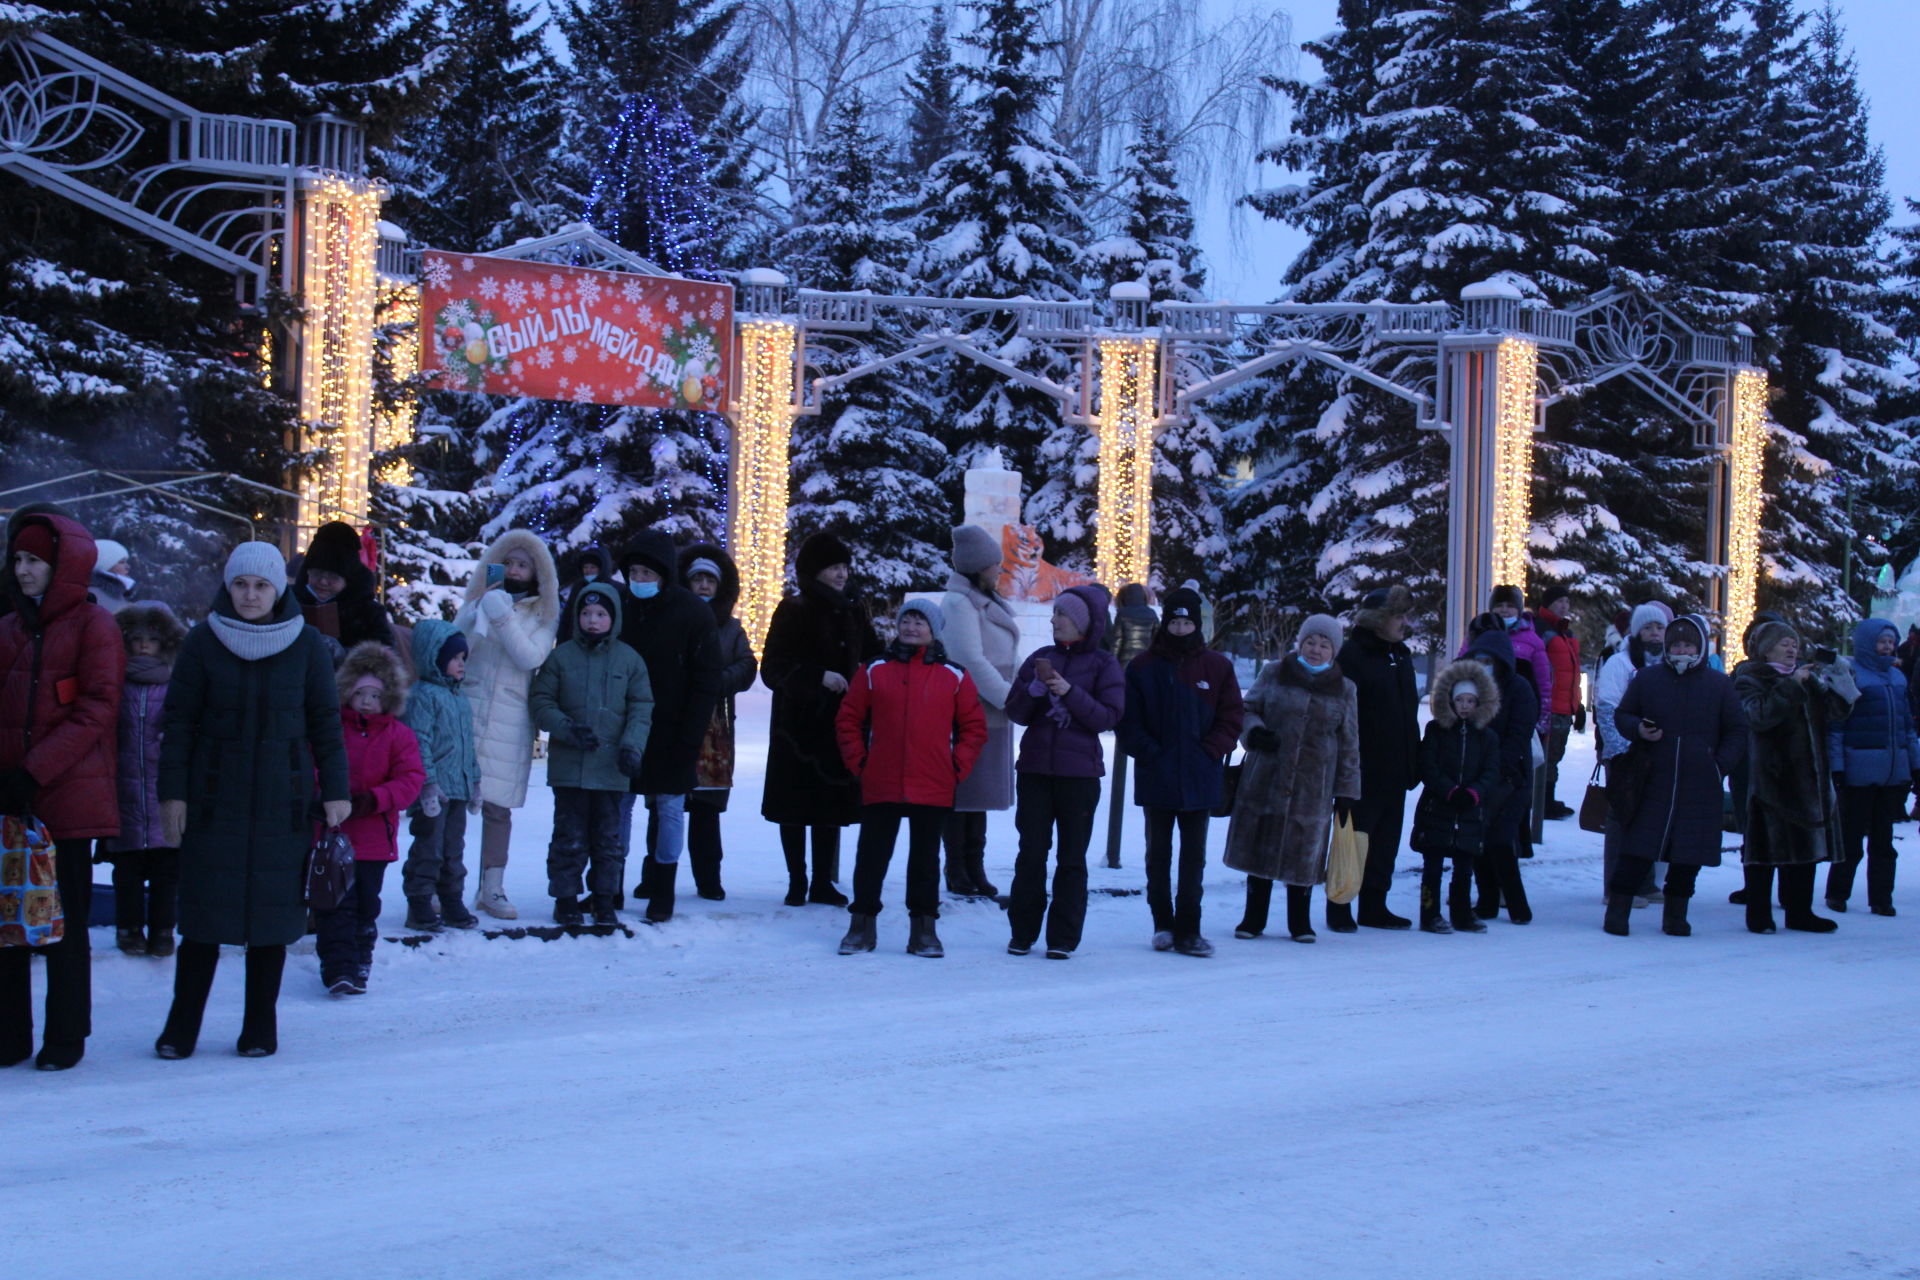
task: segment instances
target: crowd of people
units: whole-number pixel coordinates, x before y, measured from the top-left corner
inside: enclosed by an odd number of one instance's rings
[[[1264,935],[1278,881],[1292,941],[1314,942],[1312,894],[1326,884],[1335,823],[1366,837],[1355,894],[1323,901],[1325,928],[1483,933],[1503,910],[1514,925],[1532,920],[1522,873],[1538,823],[1574,815],[1557,797],[1558,766],[1592,710],[1605,777],[1604,931],[1627,935],[1634,907],[1660,903],[1664,933],[1684,937],[1699,868],[1720,864],[1724,832],[1739,832],[1747,928],[1771,934],[1776,894],[1788,930],[1832,931],[1812,903],[1821,862],[1829,911],[1845,912],[1863,858],[1870,912],[1894,915],[1894,828],[1920,775],[1920,631],[1861,621],[1848,657],[1810,646],[1784,617],[1757,616],[1730,671],[1710,621],[1647,600],[1613,618],[1588,682],[1570,589],[1498,587],[1423,697],[1408,636],[1415,602],[1400,585],[1369,592],[1349,622],[1315,613],[1244,694],[1232,658],[1208,646],[1207,603],[1192,584],[1165,591],[1155,612],[1143,587],[1072,586],[1051,602],[1051,643],[1023,656],[1016,613],[1000,595],[1000,545],[982,529],[956,528],[945,594],[907,598],[882,629],[848,589],[853,550],[829,534],[806,538],[757,659],[734,612],[740,576],[724,549],[646,531],[618,556],[588,547],[558,563],[539,535],[514,529],[484,549],[455,618],[398,626],[380,600],[369,547],[349,525],[324,525],[293,561],[261,541],[235,548],[203,621],[189,629],[166,602],[141,599],[128,553],[52,506],[12,515],[0,579],[0,806],[9,854],[49,839],[65,923],[59,940],[31,947],[22,922],[0,919],[0,1065],[76,1066],[91,1028],[88,922],[93,862],[112,862],[117,947],[174,961],[174,1001],[154,1048],[162,1059],[194,1054],[223,945],[245,948],[241,1055],[273,1055],[287,947],[312,932],[321,983],[340,998],[368,992],[387,864],[400,861],[408,930],[432,933],[520,917],[503,879],[541,742],[554,805],[545,876],[555,926],[616,926],[630,894],[654,925],[672,920],[683,852],[701,898],[724,900],[722,827],[734,776],[735,698],[759,679],[773,691],[761,816],[778,827],[791,905],[846,908],[842,955],[876,950],[887,872],[905,826],[907,952],[939,958],[942,864],[949,894],[990,897],[987,814],[1012,809],[1018,842],[1006,904],[1009,955],[1070,959],[1083,940],[1093,828],[1113,733],[1142,813],[1151,947],[1204,958],[1203,881],[1211,819],[1226,816],[1225,865],[1247,876],[1238,939]],[[352,846],[352,888],[316,911],[306,897],[310,849],[332,830]],[[1388,904],[1403,839],[1422,862],[1414,919]],[[30,957],[47,959],[43,1045],[34,1055]],[[841,891],[841,831],[858,826],[850,898]],[[468,818],[479,818],[479,876],[468,908]],[[627,868],[639,801],[647,811],[637,878]]]

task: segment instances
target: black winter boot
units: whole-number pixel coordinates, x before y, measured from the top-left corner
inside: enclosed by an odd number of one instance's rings
[[[1364,892],[1360,895],[1357,923],[1363,927],[1392,930],[1405,930],[1411,928],[1413,922],[1390,911],[1387,906],[1385,892]]]
[[[944,951],[935,928],[935,917],[927,916],[911,916],[910,936],[907,948],[909,954],[925,958],[944,958]]]
[[[1628,936],[1630,932],[1630,918],[1633,907],[1633,895],[1608,892],[1603,928],[1606,933],[1616,936]]]
[[[1450,922],[1456,932],[1487,933],[1487,925],[1474,909],[1473,900],[1473,859],[1465,855],[1456,854],[1448,892],[1448,902]]]
[[[839,944],[838,955],[849,955],[875,951],[877,944],[876,917],[870,914],[852,913],[850,917],[850,927]]]
[[[971,879],[963,854],[948,851],[944,860],[944,870],[946,889],[956,896],[976,896],[978,892]]]
[[[1816,915],[1812,908],[1816,869],[1812,863],[1779,868],[1781,895],[1785,927],[1790,930],[1817,933],[1828,933],[1836,930],[1839,924],[1834,920]]]
[[[242,1028],[235,1049],[243,1057],[269,1057],[277,1052],[277,1001],[280,990],[286,957],[286,946],[251,946],[247,948],[245,964],[245,999]]]
[[[1478,892],[1472,910],[1477,919],[1490,920],[1498,917],[1501,906],[1500,879],[1495,865],[1497,854],[1483,853],[1474,860],[1473,873]]]
[[[999,890],[988,877],[984,865],[984,851],[971,852],[967,855],[966,866],[967,875],[979,895],[989,897],[998,897]]]
[[[1771,934],[1776,931],[1771,906],[1773,867],[1748,864],[1744,869],[1745,885],[1742,895],[1746,916],[1746,925],[1749,931],[1759,934]]]
[[[1246,902],[1242,920],[1235,928],[1235,937],[1241,939],[1252,939],[1260,937],[1267,927],[1274,881],[1260,877],[1249,876],[1246,883]]]
[[[461,894],[443,895],[439,901],[441,922],[445,927],[464,930],[476,928],[479,923],[478,919],[463,903]]]
[[[808,887],[805,847],[806,836],[803,828],[798,853],[783,840],[783,849],[789,880],[788,890],[784,899],[784,904],[791,907],[805,905],[807,899]]]
[[[1670,888],[1664,899],[1662,928],[1664,933],[1670,936],[1683,937],[1690,936],[1692,931],[1687,916],[1690,895],[1675,894]]]
[[[155,1044],[156,1055],[164,1059],[183,1059],[193,1056],[219,957],[218,945],[189,941],[182,942],[177,951],[173,1001],[163,1030]]]
[[[1450,923],[1442,912],[1437,885],[1423,883],[1421,887],[1419,928],[1423,931],[1436,934],[1451,934],[1453,930]]]
[[[1357,932],[1358,927],[1355,922],[1351,903],[1335,903],[1329,900],[1326,905],[1326,922],[1329,930],[1336,933],[1349,934]]]
[[[1501,901],[1507,912],[1510,922],[1517,925],[1529,924],[1533,918],[1525,891],[1517,854],[1509,850],[1496,856],[1494,869],[1498,877]]]
[[[597,926],[613,926],[619,923],[617,912],[617,896],[608,894],[595,894],[590,896],[589,904],[593,924]]]
[[[554,898],[553,918],[556,924],[566,927],[578,926],[584,924],[585,916],[577,897],[571,895]]]
[[[139,928],[117,928],[116,933],[116,948],[123,953],[130,955],[148,955],[148,946],[143,933]]]
[[[443,928],[443,919],[435,907],[433,898],[429,896],[407,897],[408,910],[404,928],[432,934],[439,934]]]

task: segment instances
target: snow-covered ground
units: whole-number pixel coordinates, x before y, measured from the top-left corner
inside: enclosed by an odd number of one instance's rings
[[[699,901],[683,873],[680,917],[630,939],[494,940],[455,934],[418,949],[382,944],[368,997],[329,1000],[306,953],[290,962],[276,1059],[234,1057],[241,986],[236,954],[222,971],[198,1057],[169,1064],[150,1055],[168,1000],[171,965],[124,958],[96,931],[95,1034],[80,1070],[8,1073],[8,1275],[41,1277],[828,1277],[1701,1277],[1715,1280],[1920,1274],[1920,895],[1903,888],[1898,920],[1850,913],[1834,936],[1750,936],[1726,901],[1737,867],[1704,873],[1692,940],[1662,937],[1655,910],[1636,912],[1630,940],[1600,933],[1598,841],[1561,822],[1526,871],[1537,922],[1478,935],[1322,934],[1319,945],[1233,940],[1241,881],[1213,861],[1206,920],[1220,954],[1209,962],[1150,951],[1144,900],[1095,893],[1082,952],[1068,963],[1006,956],[1004,914],[991,904],[953,903],[941,920],[947,960],[908,958],[898,858],[875,956],[838,958],[843,911],[785,907],[778,843],[757,816],[766,694],[744,699],[742,783],[727,823],[726,903]],[[541,923],[546,792],[519,819],[509,893]],[[1094,872],[1097,889],[1142,885],[1135,819],[1120,870]],[[1011,874],[1012,822],[996,816],[990,867],[1004,891]],[[1576,754],[1563,771],[1571,800],[1592,762]],[[398,936],[404,913],[395,885],[387,897],[386,934]],[[1394,901],[1412,911],[1413,881],[1403,874]]]

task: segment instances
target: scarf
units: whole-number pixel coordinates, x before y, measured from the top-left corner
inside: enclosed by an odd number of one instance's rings
[[[166,684],[170,681],[173,665],[171,658],[155,656],[129,656],[126,666],[126,681],[131,684],[152,685]]]
[[[208,624],[222,644],[243,661],[256,661],[277,655],[291,646],[299,637],[308,624],[299,612],[281,621],[257,624],[226,616],[222,611],[209,614]]]

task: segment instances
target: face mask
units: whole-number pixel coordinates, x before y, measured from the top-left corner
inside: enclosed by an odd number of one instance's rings
[[[1678,655],[1668,655],[1665,661],[1678,673],[1683,674],[1693,668],[1701,660],[1698,654]]]
[[[1299,662],[1308,671],[1316,675],[1324,672],[1330,668],[1331,663],[1316,664],[1308,662],[1304,657],[1296,656]]]
[[[1512,617],[1504,619],[1504,626],[1510,630],[1516,629],[1522,620],[1521,615],[1516,615]]]
[[[639,599],[651,599],[659,594],[660,582],[635,582],[629,584],[632,594]]]

